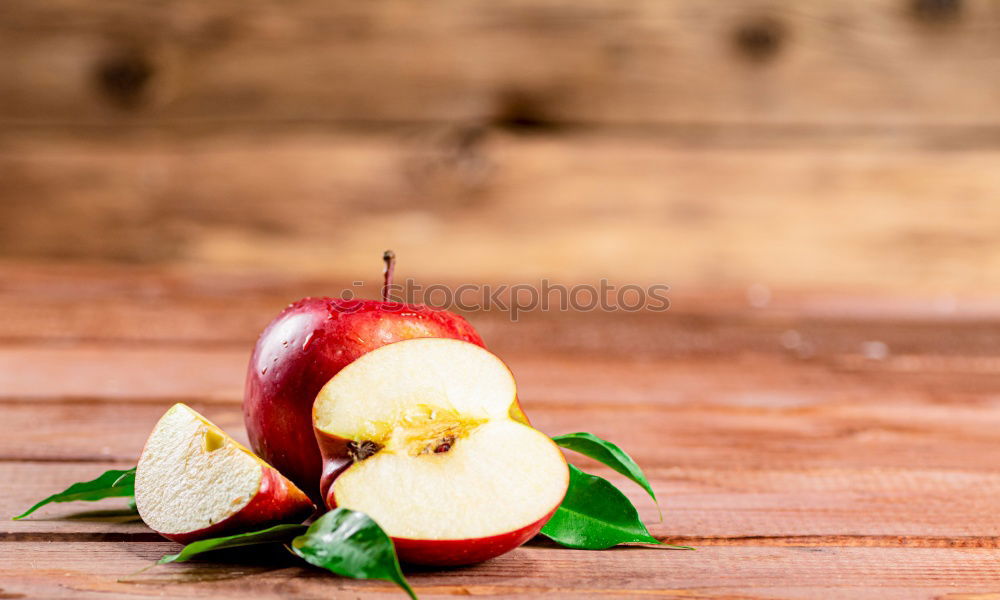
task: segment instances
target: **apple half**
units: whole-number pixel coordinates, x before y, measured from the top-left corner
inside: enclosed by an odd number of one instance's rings
[[[568,466],[561,452],[548,437],[528,425],[518,404],[513,376],[500,359],[477,345],[453,339],[422,338],[396,342],[365,354],[339,372],[320,390],[313,407],[314,427],[325,467],[320,487],[329,508],[344,507],[367,513],[392,537],[401,560],[416,564],[447,566],[479,562],[510,551],[536,535],[562,502],[568,486]]]
[[[267,527],[282,522],[302,522],[316,509],[311,500],[298,488],[273,468],[188,406],[178,403],[169,409],[156,424],[145,445],[137,466],[135,485],[135,503],[141,517],[148,526],[167,538],[185,544],[201,539]]]

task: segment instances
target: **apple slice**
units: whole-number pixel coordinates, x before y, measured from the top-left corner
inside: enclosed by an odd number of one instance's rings
[[[548,437],[527,425],[518,403],[513,375],[497,357],[473,343],[449,339],[424,338],[397,342],[369,352],[344,368],[321,389],[313,408],[314,425],[325,468],[321,488],[329,508],[341,506],[367,513],[393,538],[399,557],[406,562],[439,566],[467,564],[489,559],[516,548],[537,533],[561,503],[568,486],[568,466],[561,452]]]
[[[303,492],[274,469],[190,407],[179,403],[169,409],[157,423],[145,445],[136,470],[135,503],[141,517],[148,526],[167,538],[185,544],[200,539],[255,529],[282,522],[302,522],[316,508]]]

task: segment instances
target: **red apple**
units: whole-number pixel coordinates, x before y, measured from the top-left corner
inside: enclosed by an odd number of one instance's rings
[[[258,529],[282,522],[300,522],[314,513],[315,507],[307,495],[275,470],[198,413],[184,404],[176,404],[158,421],[145,445],[136,470],[135,501],[140,515],[147,525],[167,538],[185,544],[201,539]]]
[[[568,467],[562,453],[550,438],[526,424],[519,407],[513,375],[497,357],[477,345],[449,339],[414,339],[394,343],[368,353],[340,371],[319,391],[313,410],[314,426],[325,466],[321,489],[328,507],[340,506],[368,513],[394,540],[400,559],[411,563],[442,566],[468,564],[488,559],[514,549],[538,533],[562,501],[568,486]]]
[[[246,427],[252,449],[313,497],[319,501],[318,486],[322,468],[319,450],[312,432],[312,406],[318,392],[328,380],[359,357],[381,346],[405,339],[429,337],[454,338],[483,346],[482,339],[465,319],[450,312],[398,302],[328,298],[306,298],[289,306],[270,323],[261,335],[252,353],[247,374],[243,407]],[[392,253],[386,252],[386,291],[391,283]]]

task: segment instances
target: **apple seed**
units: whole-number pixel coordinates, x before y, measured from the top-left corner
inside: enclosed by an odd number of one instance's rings
[[[455,440],[455,436],[448,436],[441,439],[440,442],[433,450],[434,454],[444,453],[450,450]]]
[[[353,441],[348,441],[347,446],[348,452],[355,462],[363,461],[381,450],[383,446],[367,439],[361,442]]]

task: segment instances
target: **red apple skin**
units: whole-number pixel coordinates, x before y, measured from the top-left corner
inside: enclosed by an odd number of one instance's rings
[[[319,486],[323,461],[313,434],[312,407],[317,394],[330,378],[363,354],[392,342],[421,337],[453,338],[484,346],[482,339],[464,318],[449,312],[418,305],[370,300],[348,300],[333,298],[305,298],[289,306],[266,327],[255,346],[248,367],[243,406],[245,423],[252,450],[317,501],[322,502]]]
[[[159,533],[167,539],[184,544],[204,539],[263,529],[281,523],[300,523],[313,514],[316,508],[308,496],[285,478],[272,467],[262,464],[262,478],[259,488],[250,502],[239,511],[223,520],[206,528],[190,532],[180,533]]]
[[[419,540],[404,538],[392,538],[399,559],[409,564],[443,567],[469,565],[494,558],[517,548],[538,534],[558,508],[558,504],[550,512],[537,522],[514,531],[489,537],[457,540]]]

